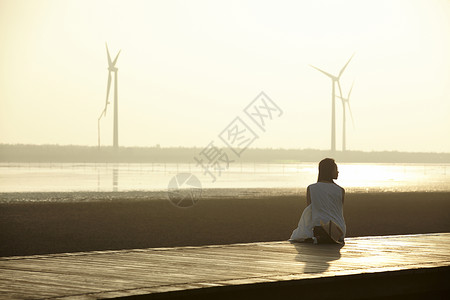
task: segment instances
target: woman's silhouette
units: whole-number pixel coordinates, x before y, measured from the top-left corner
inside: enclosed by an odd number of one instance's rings
[[[326,158],[319,162],[319,173],[317,183],[309,185],[307,189],[307,206],[303,212],[297,227],[293,232],[289,240],[295,242],[312,241],[322,243],[330,242],[343,243],[346,231],[346,227],[343,212],[343,207],[345,190],[332,181],[338,177],[338,169],[334,160],[330,158]]]

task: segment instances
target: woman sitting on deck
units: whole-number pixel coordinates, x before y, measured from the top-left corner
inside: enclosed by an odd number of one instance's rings
[[[289,240],[293,242],[305,242],[312,241],[315,243],[343,243],[346,231],[346,227],[343,212],[343,207],[345,190],[334,182],[333,179],[337,179],[339,171],[334,160],[330,158],[326,158],[319,162],[319,169],[318,182],[314,184],[309,185],[307,189],[307,206],[303,212],[297,227],[293,232]]]

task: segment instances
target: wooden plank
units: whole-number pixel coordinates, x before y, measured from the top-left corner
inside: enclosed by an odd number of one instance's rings
[[[118,297],[225,286],[232,286],[309,279],[344,277],[351,275],[387,272],[412,269],[427,269],[439,267],[450,267],[450,233],[438,234],[352,238],[346,239],[346,246],[301,244],[284,241],[261,243],[248,243],[186,247],[140,249],[117,251],[100,251],[32,256],[0,258],[0,298],[41,298],[56,297],[79,298]]]

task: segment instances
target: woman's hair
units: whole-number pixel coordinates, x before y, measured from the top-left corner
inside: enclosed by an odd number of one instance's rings
[[[321,160],[319,164],[319,169],[318,182],[321,181],[327,181],[334,182],[333,179],[333,173],[335,169],[337,166],[334,159],[330,158],[326,158],[322,160]]]

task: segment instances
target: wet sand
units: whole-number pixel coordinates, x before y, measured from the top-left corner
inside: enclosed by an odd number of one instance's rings
[[[155,200],[138,199],[110,200],[59,202],[25,202],[0,203],[0,256],[26,255],[86,251],[213,244],[222,244],[246,242],[286,240],[296,227],[306,201],[304,195],[280,195],[282,196],[250,197],[242,199],[227,198],[201,199],[194,207],[183,209],[173,206],[167,199]],[[378,193],[347,193],[344,208],[348,237],[361,236],[445,232],[450,232],[450,192],[382,192]]]

